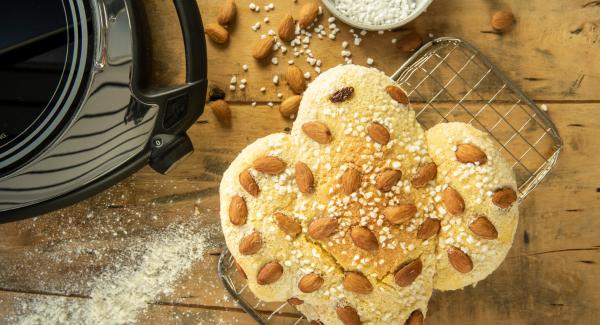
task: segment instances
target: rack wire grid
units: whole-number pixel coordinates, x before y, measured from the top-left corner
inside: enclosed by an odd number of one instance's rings
[[[412,56],[392,77],[407,93],[418,120],[426,129],[443,122],[464,122],[488,133],[497,144],[504,156],[511,164],[517,178],[519,203],[542,181],[555,164],[562,148],[562,142],[556,128],[546,113],[542,110],[506,77],[478,50],[467,42],[457,38],[444,37],[436,39],[425,45]],[[220,277],[226,289],[241,307],[260,324],[307,324],[306,319],[292,307],[285,303],[266,303],[258,300],[247,288],[246,281],[236,271],[234,259],[226,249],[221,255],[218,267]]]

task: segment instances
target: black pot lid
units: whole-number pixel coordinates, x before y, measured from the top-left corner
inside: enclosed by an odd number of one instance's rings
[[[60,121],[69,117],[68,111],[76,108],[71,105],[66,107],[62,99],[66,93],[75,91],[80,86],[69,81],[69,71],[75,67],[74,61],[79,60],[78,36],[74,31],[81,22],[81,16],[72,13],[72,0],[20,0],[5,2],[0,16],[0,172],[31,155],[55,133]]]

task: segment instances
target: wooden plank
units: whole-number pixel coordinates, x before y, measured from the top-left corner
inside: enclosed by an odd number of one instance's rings
[[[556,1],[535,0],[529,1],[509,0],[501,2],[456,0],[452,1],[434,1],[429,9],[413,23],[400,30],[379,35],[370,33],[364,37],[360,47],[350,46],[355,63],[366,65],[366,57],[373,57],[376,66],[390,75],[409,57],[395,49],[390,40],[403,36],[408,29],[415,29],[427,39],[448,36],[460,37],[471,42],[494,62],[529,95],[534,99],[558,101],[573,100],[596,101],[600,100],[597,86],[600,81],[600,33],[599,6],[589,5],[590,0]],[[227,90],[232,76],[237,76],[238,81],[243,78],[249,80],[246,91],[227,92],[230,101],[259,102],[278,101],[276,94],[280,92],[286,96],[291,94],[283,81],[276,87],[271,80],[274,75],[283,75],[287,66],[287,61],[294,58],[290,50],[286,55],[278,54],[279,65],[256,63],[250,54],[255,42],[270,29],[276,30],[279,20],[288,13],[297,14],[301,5],[309,0],[278,2],[274,11],[254,13],[248,9],[249,0],[238,0],[238,19],[230,29],[231,39],[227,45],[218,45],[208,41],[209,79],[211,84]],[[159,0],[144,2],[152,22],[148,32],[154,44],[160,45],[150,50],[152,66],[152,83],[162,86],[183,82],[184,61],[180,31],[176,23],[176,15],[171,3]],[[341,30],[336,41],[315,39],[310,43],[315,57],[322,59],[324,70],[344,62],[340,54],[342,41],[354,42],[347,26],[338,21]],[[489,25],[490,18],[496,10],[509,8],[514,12],[518,21],[513,30],[504,35],[494,34]],[[215,20],[220,1],[198,0],[206,24]],[[294,60],[297,65],[315,75],[303,56]],[[257,22],[261,22],[263,27],[257,32],[252,31],[250,27]],[[319,22],[327,26],[327,14]],[[244,63],[250,66],[248,73],[242,70]],[[270,24],[262,22],[265,17],[270,17]],[[260,92],[261,87],[267,87],[265,94]]]
[[[160,298],[159,302],[198,306],[198,308],[235,308],[235,304],[226,295],[216,275],[216,262],[223,243],[218,224],[218,184],[223,171],[242,148],[259,137],[275,132],[285,132],[292,124],[280,117],[276,109],[267,106],[233,105],[233,125],[231,129],[221,128],[211,113],[205,114],[189,131],[197,151],[168,177],[159,176],[147,167],[110,190],[67,209],[33,219],[0,225],[0,288],[6,290],[89,296],[91,281],[114,262],[128,247],[173,224],[196,221],[196,231],[211,232],[213,247],[177,286],[173,293]],[[600,261],[598,257],[600,220],[594,216],[600,215],[599,157],[596,152],[600,135],[600,122],[597,118],[597,106],[592,104],[552,104],[549,111],[564,140],[565,148],[558,165],[549,177],[521,206],[522,216],[513,247],[506,262],[490,277],[476,287],[452,293],[436,293],[431,303],[431,322],[478,322],[494,324],[508,319],[518,323],[535,323],[540,319],[551,320],[556,317],[570,323],[591,323],[595,307],[600,303],[600,284],[593,280],[594,269]],[[196,208],[202,215],[193,214]]]
[[[146,324],[208,324],[212,325],[229,324],[251,324],[255,321],[241,309],[221,308],[206,308],[191,305],[172,303],[151,303],[143,312],[138,315],[136,323],[141,325]],[[70,297],[63,297],[51,296],[27,293],[20,293],[0,291],[0,321],[3,323],[15,323],[30,314],[25,312],[36,304],[55,299],[63,299],[68,303],[72,305],[85,302],[86,298]],[[280,325],[288,324],[296,318],[284,315],[273,316],[273,325]]]

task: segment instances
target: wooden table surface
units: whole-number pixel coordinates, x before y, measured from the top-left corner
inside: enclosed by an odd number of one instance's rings
[[[388,73],[395,71],[408,57],[391,46],[390,41],[413,29],[426,37],[455,36],[468,40],[488,56],[538,104],[546,104],[565,144],[559,163],[549,177],[520,205],[521,218],[513,246],[506,260],[495,273],[475,287],[453,292],[435,292],[429,306],[427,324],[597,324],[600,311],[600,86],[600,2],[589,0],[435,0],[425,14],[404,29],[379,35],[369,32],[359,48],[353,48],[354,63],[364,64],[366,57],[373,57],[376,66]],[[282,59],[279,65],[259,65],[249,56],[252,46],[267,27],[276,28],[278,21],[288,12],[296,13],[304,1],[274,1],[275,11],[250,13],[247,0],[238,0],[239,14],[228,45],[220,47],[208,41],[210,84],[226,89],[233,74],[249,80],[246,91],[226,92],[233,111],[232,128],[221,128],[209,109],[189,131],[196,149],[194,155],[168,177],[158,175],[147,167],[105,192],[69,208],[32,219],[0,225],[0,314],[10,315],[23,299],[45,296],[66,296],[70,299],[88,299],[88,282],[98,276],[111,260],[134,242],[171,224],[188,222],[197,217],[207,227],[218,227],[218,188],[221,175],[240,150],[256,139],[271,133],[289,130],[291,123],[278,114],[276,93],[291,94],[283,82],[277,87],[271,83],[272,75],[284,72],[288,58]],[[228,298],[216,275],[216,261],[225,241],[217,234],[216,244],[172,293],[160,297],[140,319],[140,324],[165,322],[214,324],[227,323],[251,324],[250,318]],[[181,83],[184,71],[181,38],[171,2],[162,0],[147,0],[146,8],[154,22],[149,30],[152,40],[152,80],[155,85],[163,86]],[[339,22],[342,30],[337,40],[314,40],[311,45],[316,56],[323,58],[324,69],[341,63],[341,40],[352,40],[347,27]],[[503,35],[493,33],[489,25],[490,16],[499,9],[512,9],[518,20],[513,30]],[[220,1],[199,0],[205,23],[215,20]],[[103,250],[103,258],[94,258],[81,253],[78,247]],[[270,21],[256,34],[249,27],[269,15]],[[303,58],[295,62],[304,69],[309,69]],[[292,318],[281,316],[277,323],[288,323]],[[242,69],[243,63],[250,65],[247,74]],[[270,101],[275,102],[275,109],[265,105]],[[193,214],[194,209],[199,209],[201,217]],[[265,94],[258,89],[267,87]]]

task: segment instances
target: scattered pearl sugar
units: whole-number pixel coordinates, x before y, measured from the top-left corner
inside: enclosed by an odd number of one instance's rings
[[[397,23],[411,14],[416,8],[416,0],[334,0],[334,4],[339,11],[353,21],[365,24],[374,25],[384,25]]]

